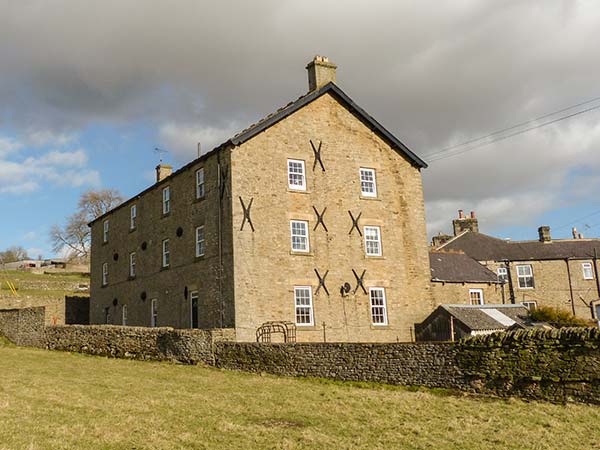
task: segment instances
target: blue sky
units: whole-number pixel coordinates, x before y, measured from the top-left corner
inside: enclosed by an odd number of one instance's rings
[[[295,2],[263,1],[258,3],[179,0],[175,2],[107,1],[90,4],[70,0],[15,2],[0,0],[0,59],[3,63],[0,93],[0,248],[21,244],[34,256],[51,254],[47,231],[74,211],[80,193],[91,188],[116,188],[127,198],[151,184],[158,159],[154,147],[170,150],[165,159],[177,168],[194,157],[198,141],[206,151],[259,118],[307,92],[305,65],[316,54],[325,54],[338,65],[338,84],[359,104],[423,158],[441,149],[600,96],[600,59],[594,57],[600,37],[600,5],[593,1],[433,1],[413,2],[377,1],[373,4],[349,0],[341,10],[333,0]],[[600,236],[600,109],[433,163],[423,173],[429,235],[450,231],[450,223],[459,209],[476,211],[482,232],[514,239],[536,239],[538,225],[551,225],[553,237],[569,237],[572,225],[588,236]],[[600,106],[600,99],[585,106]]]

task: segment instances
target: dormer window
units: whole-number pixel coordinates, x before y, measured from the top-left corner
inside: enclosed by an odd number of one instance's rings
[[[296,160],[288,159],[288,189],[306,191],[305,165],[304,161],[300,160]]]

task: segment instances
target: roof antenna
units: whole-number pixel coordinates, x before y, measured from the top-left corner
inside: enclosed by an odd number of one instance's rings
[[[201,154],[201,144],[199,141],[197,144],[197,157],[200,158]]]
[[[159,148],[155,148],[154,151],[156,153],[159,155],[159,163],[162,164],[163,160],[163,155],[169,152],[168,151]]]

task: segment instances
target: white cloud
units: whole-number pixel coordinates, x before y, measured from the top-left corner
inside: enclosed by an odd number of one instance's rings
[[[189,161],[197,156],[197,144],[201,143],[201,150],[202,154],[206,153],[232,136],[237,131],[241,128],[238,123],[231,123],[223,127],[203,126],[198,126],[174,123],[170,122],[162,125],[159,129],[159,138],[162,144],[173,156],[178,161]]]
[[[53,166],[76,167],[82,167],[86,165],[88,160],[87,154],[84,150],[80,149],[78,150],[69,152],[69,151],[62,152],[58,151],[51,151],[38,158],[28,158],[24,163],[29,165],[38,166]]]
[[[19,150],[23,147],[22,143],[10,138],[0,138],[0,158],[1,158],[9,154]]]
[[[88,159],[85,150],[79,149],[74,151],[52,151],[45,153],[38,157],[29,157],[23,160],[0,158],[0,193],[21,194],[32,193],[49,184],[57,186],[80,187],[85,186],[96,187],[100,186],[100,175],[98,171],[86,168]]]

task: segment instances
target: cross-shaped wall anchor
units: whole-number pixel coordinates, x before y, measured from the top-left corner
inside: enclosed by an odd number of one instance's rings
[[[325,168],[323,163],[321,159],[321,153],[322,141],[319,141],[318,149],[315,145],[311,139],[310,142],[315,158],[313,166],[313,172],[315,169],[318,161],[321,167],[323,172],[325,171]]]
[[[255,230],[252,223],[250,213],[251,207],[253,202],[253,198],[252,197],[247,207],[245,205],[243,200],[240,195],[239,199],[243,210],[243,215],[244,213],[243,221],[241,225],[240,231],[242,231],[247,220],[253,233]]]
[[[321,224],[325,231],[328,232],[328,230],[325,224],[324,225],[323,217],[327,209],[327,207],[326,206],[320,214],[318,210],[317,210],[315,206],[313,206],[313,209],[317,217],[317,220],[315,225],[313,229],[313,231],[315,231],[319,225],[320,224]]]
[[[362,232],[361,231],[358,223],[361,217],[362,213],[361,211],[356,218],[353,215],[351,211],[348,211],[353,223],[349,233],[351,235],[355,227],[361,237],[362,236]]]
[[[357,283],[357,284],[353,292],[354,295],[360,287],[363,290],[364,294],[368,294],[364,286],[363,282],[366,271],[366,268],[359,277],[357,273],[353,268],[352,271],[356,279]]]
[[[325,283],[325,280],[329,272],[329,270],[327,270],[321,278],[320,274],[316,268],[314,270],[317,276],[319,281],[319,285],[315,291],[315,296],[319,291],[322,286],[328,296],[330,295]]]

